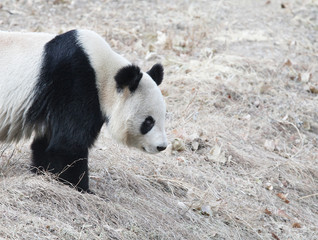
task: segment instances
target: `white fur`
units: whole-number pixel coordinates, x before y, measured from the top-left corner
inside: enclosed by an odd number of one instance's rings
[[[113,137],[120,142],[146,151],[150,153],[158,153],[157,146],[167,146],[167,141],[164,127],[165,111],[165,104],[159,88],[146,72],[143,76],[136,90],[132,95],[127,87],[122,93],[117,93],[116,84],[114,77],[119,69],[130,64],[127,60],[113,51],[103,38],[94,32],[86,30],[78,30],[78,41],[86,52],[95,71],[97,79],[97,86],[101,106],[101,110],[104,116],[110,117],[109,121],[108,128]],[[40,131],[33,126],[27,127],[24,121],[33,96],[32,90],[34,89],[40,70],[44,46],[49,41],[56,35],[41,33],[9,33],[0,31],[0,141],[12,141],[21,139],[23,137],[30,137],[33,130]],[[147,116],[152,116],[156,121],[155,125],[151,131],[144,135],[140,134],[140,126]]]
[[[32,90],[34,88],[39,71],[41,62],[41,58],[44,44],[54,37],[53,35],[42,33],[11,33],[0,31],[0,141],[17,141],[24,137],[30,137],[33,129],[25,126],[24,122],[26,113],[31,102]]]
[[[164,101],[160,90],[154,81],[147,73],[143,73],[143,77],[140,82],[136,90],[132,95],[127,88],[123,93],[118,94],[116,90],[116,84],[114,77],[120,68],[131,64],[130,62],[112,50],[108,44],[98,35],[94,32],[86,30],[80,30],[80,42],[90,58],[91,63],[96,72],[97,78],[97,84],[102,111],[106,116],[110,116],[110,120],[108,125],[108,129],[114,139],[125,144],[150,153],[158,153],[157,146],[167,146],[167,140],[164,127],[165,115],[166,110]],[[140,130],[140,126],[147,116],[152,116],[156,121],[155,125],[152,130],[145,135],[141,135]]]
[[[144,73],[144,76],[141,81],[135,93],[131,97],[130,101],[125,104],[125,109],[126,107],[130,115],[128,122],[130,136],[128,137],[127,144],[138,148],[143,149],[147,152],[152,153],[158,152],[157,147],[160,146],[167,146],[167,140],[165,132],[165,115],[166,109],[162,94],[156,83],[152,80],[148,74]],[[145,135],[141,135],[139,130],[140,126],[147,116],[152,116],[155,120],[155,124],[153,128]]]

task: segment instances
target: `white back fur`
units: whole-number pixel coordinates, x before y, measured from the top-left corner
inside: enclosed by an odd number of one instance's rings
[[[32,91],[36,83],[40,68],[44,44],[54,37],[53,35],[42,33],[12,33],[0,31],[0,141],[17,141],[24,137],[30,137],[33,129],[26,127],[24,121],[25,115],[31,102],[32,95]]]

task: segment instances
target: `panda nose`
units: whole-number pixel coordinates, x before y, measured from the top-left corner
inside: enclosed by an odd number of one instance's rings
[[[165,150],[166,148],[166,146],[157,146],[157,149],[159,152]]]

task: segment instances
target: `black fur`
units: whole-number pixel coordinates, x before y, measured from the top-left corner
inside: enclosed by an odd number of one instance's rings
[[[148,116],[144,121],[141,126],[140,129],[141,134],[145,135],[146,134],[152,129],[155,124],[155,120],[152,118],[154,117]]]
[[[158,86],[162,83],[164,75],[164,70],[162,65],[158,63],[156,64],[147,72],[156,83]]]
[[[43,59],[41,70],[37,84],[34,91],[35,93],[32,104],[27,113],[27,123],[33,126],[39,126],[43,125],[47,128],[44,136],[36,136],[31,146],[33,154],[33,166],[35,169],[46,170],[58,175],[60,180],[66,183],[76,186],[78,190],[85,191],[89,191],[88,166],[87,167],[88,149],[91,147],[98,135],[102,125],[106,119],[102,115],[96,85],[96,81],[95,72],[90,63],[87,55],[77,41],[77,31],[75,30],[57,36],[46,44]]]
[[[115,78],[117,85],[117,89],[119,92],[123,90],[125,86],[126,87],[129,87],[130,92],[134,92],[137,88],[140,81],[142,77],[142,74],[139,67],[134,65],[128,65],[130,66],[126,66],[120,69],[115,76]]]

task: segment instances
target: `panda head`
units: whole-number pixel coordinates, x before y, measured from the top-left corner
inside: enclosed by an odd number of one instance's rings
[[[138,66],[132,65],[125,66],[118,70],[118,71],[114,78],[116,83],[116,91],[119,100],[115,102],[115,106],[109,119],[108,125],[113,136],[118,140],[129,146],[134,147],[149,153],[157,153],[167,148],[167,139],[165,131],[165,117],[166,109],[164,100],[158,85],[160,85],[163,79],[163,68],[161,64],[156,64],[147,72],[141,72]]]

